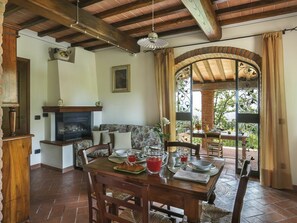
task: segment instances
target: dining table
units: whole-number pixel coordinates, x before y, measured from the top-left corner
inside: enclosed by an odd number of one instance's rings
[[[242,148],[242,158],[245,159],[246,159],[246,148],[247,140],[249,136],[247,133],[242,133],[237,136],[235,132],[221,132],[221,139],[224,140],[236,140],[238,138],[242,143],[241,142]],[[197,131],[195,131],[197,130],[193,131],[192,136],[193,137],[201,138],[205,138],[205,132],[201,130]]]
[[[109,177],[120,179],[127,182],[131,182],[149,185],[149,200],[152,201],[164,204],[184,210],[184,215],[188,217],[188,222],[193,223],[200,222],[200,218],[202,210],[202,201],[209,201],[210,197],[215,197],[214,192],[216,185],[224,166],[225,161],[222,158],[212,157],[199,158],[195,156],[191,156],[188,162],[193,162],[200,159],[209,161],[217,170],[216,174],[209,177],[208,183],[202,183],[186,180],[176,179],[174,176],[174,172],[168,168],[166,163],[163,165],[159,174],[150,174],[146,171],[136,174],[117,171],[113,168],[118,164],[113,162],[107,157],[100,157],[92,162],[83,166],[84,171]],[[145,162],[143,164],[145,167]]]

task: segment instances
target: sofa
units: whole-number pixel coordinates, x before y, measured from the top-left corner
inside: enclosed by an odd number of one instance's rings
[[[78,155],[78,151],[96,144],[104,144],[109,143],[112,149],[117,149],[116,147],[120,143],[121,144],[120,140],[117,140],[117,136],[121,136],[129,137],[132,149],[142,149],[143,147],[160,145],[161,143],[160,139],[158,135],[154,130],[154,126],[140,125],[118,124],[101,124],[100,127],[92,131],[93,135],[92,139],[83,139],[79,141],[74,142],[73,146],[74,150],[75,166],[77,167],[81,167],[82,163],[81,159]],[[108,151],[101,151],[96,153],[90,154],[90,157],[93,158],[100,156],[104,156],[108,154]],[[124,145],[128,139],[120,139]],[[117,134],[119,133],[126,133],[124,134]]]

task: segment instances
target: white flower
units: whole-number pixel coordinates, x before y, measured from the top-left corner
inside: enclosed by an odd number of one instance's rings
[[[164,127],[165,126],[170,124],[170,121],[165,117],[163,117],[161,121],[161,123]]]

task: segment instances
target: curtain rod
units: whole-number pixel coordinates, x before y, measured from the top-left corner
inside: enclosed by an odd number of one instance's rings
[[[260,34],[246,35],[248,36],[235,37],[221,40],[211,41],[210,43],[210,41],[198,43],[186,44],[184,45],[174,46],[170,48],[178,48],[191,46],[207,44],[212,43],[218,42],[222,42],[227,41],[240,39],[254,37],[263,35],[262,34],[261,32]],[[288,29],[286,29],[282,30],[283,35],[284,34],[288,31],[297,31],[297,25],[296,27]]]

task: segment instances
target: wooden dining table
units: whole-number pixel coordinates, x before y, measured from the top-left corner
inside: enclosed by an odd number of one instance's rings
[[[135,174],[120,172],[112,168],[118,164],[109,161],[107,157],[101,157],[88,164],[83,166],[84,171],[91,172],[109,177],[114,177],[118,179],[122,179],[124,181],[145,184],[149,184],[149,200],[152,201],[157,202],[179,208],[184,210],[184,215],[188,216],[188,222],[199,222],[202,209],[201,208],[201,201],[208,201],[213,194],[217,183],[224,166],[224,159],[218,158],[201,158],[210,161],[218,168],[218,173],[210,178],[211,179],[206,184],[172,178],[174,174],[164,164],[159,174],[150,175],[145,171],[139,174]],[[191,157],[192,161],[197,159],[195,156]]]

